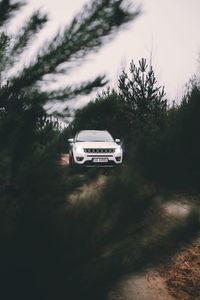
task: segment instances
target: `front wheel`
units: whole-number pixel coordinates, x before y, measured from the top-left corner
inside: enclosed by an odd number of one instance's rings
[[[71,168],[75,165],[73,155],[72,153],[69,153],[69,167]]]

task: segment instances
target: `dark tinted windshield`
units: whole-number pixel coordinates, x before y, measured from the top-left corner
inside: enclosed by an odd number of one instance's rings
[[[79,133],[76,138],[76,142],[113,142],[113,139],[111,135],[106,131],[83,131]]]

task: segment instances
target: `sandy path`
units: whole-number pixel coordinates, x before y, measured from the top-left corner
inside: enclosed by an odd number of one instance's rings
[[[191,245],[184,249],[176,255],[163,271],[163,277],[165,278],[167,285],[170,290],[171,294],[175,296],[178,300],[191,300],[200,299],[200,267],[199,269],[200,263],[200,238],[196,238]]]
[[[94,201],[94,200],[105,184],[107,179],[107,176],[103,175],[100,175],[95,179],[90,182],[91,183],[85,184],[83,185],[70,195],[68,199],[68,203],[72,204],[70,205],[75,205],[83,201]]]
[[[115,290],[111,292],[110,293],[108,299],[111,300],[174,300],[175,298],[169,294],[165,280],[160,276],[158,272],[157,272],[153,270],[152,271],[148,271],[146,274],[130,276],[119,283]]]
[[[183,300],[180,298],[176,298],[175,294],[169,287],[169,277],[171,276],[166,277],[164,273],[162,274],[154,269],[155,270],[147,270],[145,274],[134,275],[127,277],[118,283],[117,285],[109,294],[108,300],[173,300],[178,299]],[[177,218],[185,218],[190,212],[192,208],[191,204],[187,200],[182,198],[180,199],[175,198],[174,200],[165,202],[161,206],[164,212],[169,216]],[[194,298],[182,298],[191,300]],[[170,273],[168,270],[168,274]]]
[[[62,152],[60,159],[60,164],[64,166],[65,165],[69,165],[69,154],[63,153]]]
[[[182,279],[183,275],[179,275],[182,269],[183,261],[179,254],[178,259],[174,258],[173,265],[177,267],[172,266],[166,269],[166,274],[155,270],[147,270],[145,274],[131,275],[126,277],[118,283],[114,289],[109,292],[108,296],[108,300],[157,300],[196,299],[185,293],[179,290],[178,299],[176,296],[176,292],[173,285],[174,279],[179,280],[183,286]],[[84,184],[69,196],[71,197],[67,200],[73,205],[75,205],[82,201],[94,199],[106,182],[107,176],[102,175],[88,184]],[[191,203],[186,198],[176,197],[161,204],[163,210],[168,216],[172,216],[172,218],[185,218],[190,212],[192,208]],[[61,154],[60,164],[64,166],[69,164],[69,154]],[[200,271],[195,278],[200,279]],[[178,271],[178,275],[173,275]],[[187,273],[186,275],[185,281],[186,283]],[[185,262],[185,255],[184,260]]]

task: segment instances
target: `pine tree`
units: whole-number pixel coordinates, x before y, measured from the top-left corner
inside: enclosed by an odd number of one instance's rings
[[[163,118],[165,114],[167,107],[167,103],[165,97],[164,87],[158,86],[155,74],[152,66],[148,66],[146,59],[142,58],[139,62],[139,66],[135,65],[133,61],[131,62],[130,67],[130,76],[124,70],[119,79],[119,87],[121,96],[127,107],[127,116],[131,128],[135,134],[140,136],[146,134],[150,134],[151,131],[153,131],[162,126]]]

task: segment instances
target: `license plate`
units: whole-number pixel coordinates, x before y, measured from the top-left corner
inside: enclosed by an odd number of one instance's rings
[[[93,162],[98,163],[103,163],[108,162],[108,159],[104,158],[95,158],[94,157]]]

